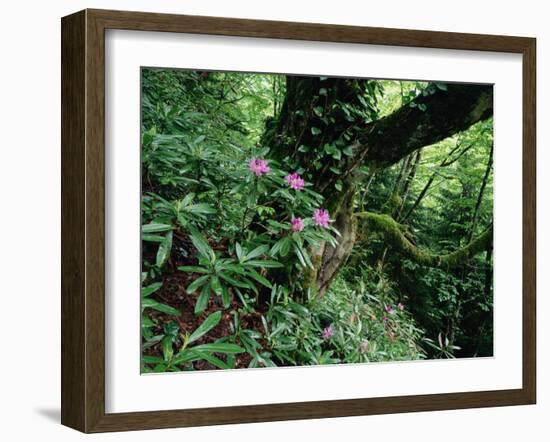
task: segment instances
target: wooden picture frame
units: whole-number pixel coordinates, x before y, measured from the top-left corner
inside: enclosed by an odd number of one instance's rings
[[[533,38],[314,24],[99,10],[86,10],[62,18],[62,409],[62,424],[84,432],[99,432],[331,417],[529,404],[536,401],[536,316],[535,303],[536,281],[536,75],[535,68],[536,42]],[[107,414],[105,410],[105,226],[105,29],[152,31],[315,41],[500,52],[521,54],[523,58],[523,200],[523,385],[520,389],[291,403]]]

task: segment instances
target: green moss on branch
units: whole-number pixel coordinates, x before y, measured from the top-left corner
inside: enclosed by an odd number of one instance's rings
[[[450,253],[442,255],[436,255],[422,250],[413,244],[405,235],[402,230],[402,226],[391,217],[385,214],[378,214],[366,212],[354,214],[358,221],[358,227],[360,232],[365,236],[372,234],[380,234],[387,241],[389,246],[406,257],[419,264],[432,267],[452,268],[462,266],[478,253],[486,250],[488,245],[492,242],[493,236],[493,231],[492,226],[485,230],[481,235],[474,239],[468,244]]]

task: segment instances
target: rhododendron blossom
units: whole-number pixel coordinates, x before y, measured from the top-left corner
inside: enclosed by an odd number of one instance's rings
[[[329,213],[326,211],[322,209],[315,209],[313,216],[314,224],[317,226],[324,227],[328,227],[329,223]]]
[[[292,189],[298,190],[302,190],[304,188],[305,182],[297,173],[293,173],[286,176],[285,179]]]
[[[388,314],[393,314],[395,313],[395,309],[391,306],[387,306],[386,305],[385,310]]]
[[[322,335],[323,339],[326,340],[327,340],[333,337],[334,333],[334,331],[331,324],[328,327],[324,328]]]
[[[270,172],[270,168],[266,159],[258,159],[252,158],[249,162],[249,168],[257,177],[261,176]]]
[[[292,218],[291,221],[292,230],[295,232],[299,232],[303,230],[304,228],[304,223],[302,219],[303,218],[297,217],[296,218]]]
[[[403,311],[404,310],[404,306],[401,302],[397,304],[399,305],[398,306],[399,310]]]

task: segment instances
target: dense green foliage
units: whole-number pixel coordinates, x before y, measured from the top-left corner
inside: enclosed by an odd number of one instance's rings
[[[308,90],[297,88],[291,76],[146,69],[142,70],[142,308],[143,372],[156,372],[205,369],[386,361],[492,355],[492,195],[492,118],[484,119],[432,145],[417,149],[389,167],[378,167],[359,158],[357,146],[361,127],[407,107],[425,113],[431,111],[421,98],[448,91],[446,84],[397,81],[315,79],[321,84],[305,112],[297,106]],[[342,255],[335,275],[319,285],[319,277],[330,264],[324,256],[346,243],[350,252]],[[337,129],[336,140],[324,143],[321,139]],[[354,230],[339,228],[344,215]],[[350,163],[355,167],[352,174],[344,172]],[[289,120],[292,102],[297,107]]]

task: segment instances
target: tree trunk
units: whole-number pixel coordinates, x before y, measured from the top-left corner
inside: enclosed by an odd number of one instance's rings
[[[474,123],[491,116],[493,107],[491,86],[461,85],[448,85],[446,89],[430,85],[427,96],[421,96],[384,118],[378,119],[372,82],[365,80],[288,76],[286,88],[287,92],[278,118],[267,125],[261,143],[272,148],[272,154],[289,170],[303,170],[302,174],[306,180],[314,185],[314,190],[325,197],[325,206],[334,220],[334,225],[342,235],[336,248],[324,244],[312,252],[314,269],[308,277],[320,293],[326,292],[334,278],[349,257],[356,239],[357,220],[353,212],[357,184],[362,177],[356,170],[364,163],[368,163],[373,171],[388,167],[425,146],[433,144],[467,128]]]

